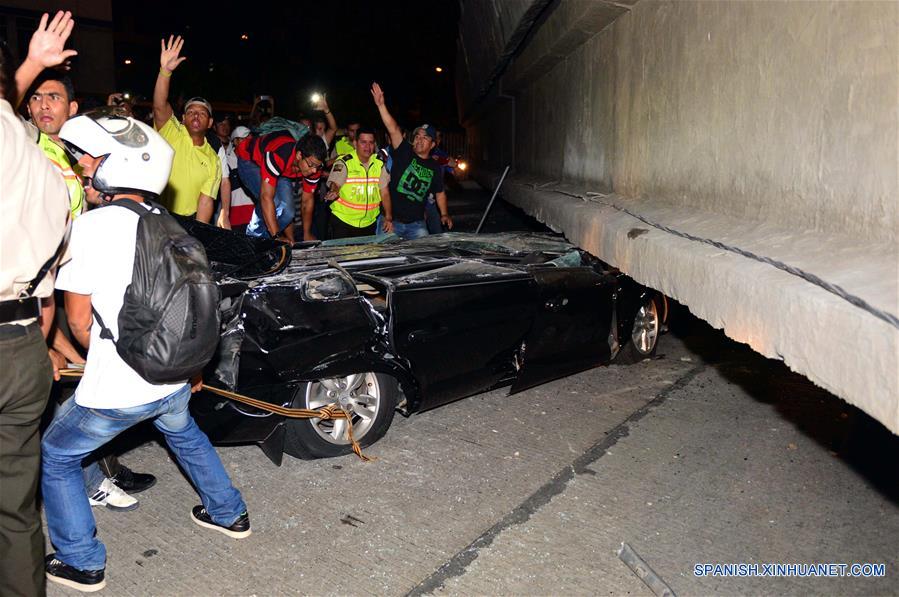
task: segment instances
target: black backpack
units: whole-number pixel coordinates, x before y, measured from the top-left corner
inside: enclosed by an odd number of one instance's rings
[[[120,198],[109,205],[128,209],[139,215],[132,282],[125,290],[123,305],[118,316],[119,339],[115,339],[95,309],[93,313],[102,329],[100,336],[113,341],[121,358],[149,383],[172,383],[182,381],[201,371],[213,355],[219,341],[219,290],[211,276],[203,244],[186,232],[164,208],[150,202],[153,212],[130,200]]]

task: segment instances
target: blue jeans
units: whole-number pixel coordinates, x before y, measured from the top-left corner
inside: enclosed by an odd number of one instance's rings
[[[254,213],[246,230],[247,235],[266,238],[271,237],[262,216],[260,201],[261,184],[260,167],[256,163],[239,158],[238,163],[238,175],[241,181],[254,200],[255,204]],[[274,198],[276,216],[279,232],[292,225],[296,211],[293,190],[290,179],[286,177],[279,177],[276,186]]]
[[[409,223],[404,223],[394,220],[393,224],[394,228],[394,233],[401,238],[405,240],[410,240],[427,236],[429,232],[424,220],[417,221]]]
[[[148,418],[163,434],[170,449],[200,495],[201,501],[215,522],[226,526],[231,525],[247,508],[240,494],[233,486],[215,450],[189,414],[190,386],[186,385],[159,401],[135,407],[119,409],[90,409],[76,404],[74,395],[60,407],[42,439],[42,490],[49,537],[56,550],[56,557],[67,564],[81,570],[97,570],[105,568],[106,556],[105,546],[96,537],[96,525],[84,487],[81,468],[82,459],[123,431]]]

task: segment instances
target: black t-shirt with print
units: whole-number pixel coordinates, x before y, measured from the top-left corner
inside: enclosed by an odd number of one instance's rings
[[[438,193],[444,190],[442,171],[439,164],[433,159],[423,160],[416,155],[410,143],[404,141],[392,151],[392,163],[389,186],[394,220],[404,223],[409,223],[424,220],[425,200],[429,193]]]

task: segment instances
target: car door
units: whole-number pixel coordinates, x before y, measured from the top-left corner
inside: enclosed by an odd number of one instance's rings
[[[608,362],[610,355],[609,334],[613,313],[613,299],[616,286],[614,278],[586,267],[557,268],[553,267],[534,268],[530,271],[538,285],[538,305],[533,327],[526,339],[522,366],[511,389],[513,393]]]
[[[419,386],[419,408],[430,408],[489,388],[514,376],[514,355],[531,326],[535,312],[536,286],[526,271],[480,262],[454,262],[435,269],[393,279],[390,299],[390,318],[391,342],[397,354],[408,361]]]

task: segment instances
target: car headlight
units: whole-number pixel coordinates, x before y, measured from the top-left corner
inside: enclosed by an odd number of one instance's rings
[[[355,284],[346,278],[339,272],[323,272],[325,273],[313,274],[305,279],[303,287],[303,291],[304,297],[308,300],[316,301],[327,300],[335,300],[353,296],[356,294]]]

